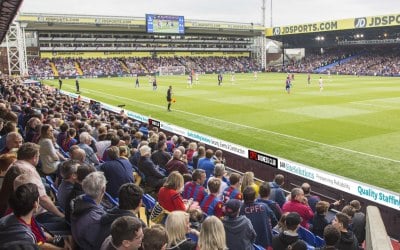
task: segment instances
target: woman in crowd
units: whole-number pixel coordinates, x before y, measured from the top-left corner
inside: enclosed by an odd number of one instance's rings
[[[53,127],[47,124],[43,124],[41,128],[39,143],[40,147],[40,159],[43,173],[47,174],[52,174],[56,172],[60,161],[64,161],[66,160],[59,151],[55,148],[55,140],[53,132]]]
[[[187,211],[193,201],[191,200],[185,203],[182,198],[181,193],[183,190],[184,184],[184,180],[182,175],[177,171],[173,171],[167,178],[163,186],[158,193],[158,202],[162,207],[170,212],[178,210],[183,211]]]
[[[195,234],[198,238],[199,234],[198,230],[190,229],[189,214],[183,211],[174,211],[169,214],[166,221],[165,227],[167,232],[168,238],[168,250],[192,250],[196,249],[197,243],[190,240],[190,239],[186,238],[186,234],[191,233]]]
[[[241,191],[243,194],[244,189],[248,186],[252,186],[256,193],[256,199],[259,195],[259,187],[254,181],[254,173],[250,171],[244,173],[242,179]]]
[[[223,250],[227,249],[226,244],[226,239],[225,232],[223,224],[220,219],[214,216],[208,216],[204,221],[201,228],[198,245],[199,245],[199,250]]]

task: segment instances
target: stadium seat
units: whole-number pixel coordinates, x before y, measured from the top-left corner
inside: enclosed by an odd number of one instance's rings
[[[152,196],[148,194],[144,194],[142,200],[143,203],[145,207],[145,211],[147,223],[147,225],[149,225],[150,217],[151,212],[154,207],[156,203],[156,201]]]
[[[312,232],[305,228],[300,226],[297,231],[300,238],[305,241],[308,245],[313,246],[315,246],[316,241],[315,236]]]
[[[315,236],[315,247],[321,247],[325,245],[325,243],[324,239],[318,236]]]
[[[52,178],[50,178],[52,177],[48,175],[46,176],[45,177],[46,182],[48,185],[53,184],[54,184],[54,182]]]
[[[254,250],[265,250],[265,248],[259,245],[255,244],[253,244]]]
[[[109,193],[105,192],[105,195],[104,196],[108,202],[110,202],[113,207],[115,206],[119,206],[119,204],[117,200],[112,197]]]
[[[185,236],[190,239],[194,242],[198,242],[198,236],[197,235],[193,233],[190,233]]]
[[[275,229],[272,229],[272,235],[274,236],[279,235],[279,231]]]

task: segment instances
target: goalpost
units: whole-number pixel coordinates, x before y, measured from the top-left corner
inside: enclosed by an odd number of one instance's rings
[[[163,67],[159,67],[158,70],[160,76],[171,75],[185,75],[185,67],[183,66],[161,66]]]

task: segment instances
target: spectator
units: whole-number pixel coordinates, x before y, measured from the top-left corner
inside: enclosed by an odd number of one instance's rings
[[[171,158],[165,166],[165,167],[168,173],[170,173],[174,171],[177,171],[183,175],[184,174],[189,173],[188,168],[186,163],[181,160],[182,156],[182,152],[178,149],[175,149],[173,153],[172,160]]]
[[[218,194],[221,183],[221,179],[214,178],[208,182],[208,187],[210,194],[206,196],[203,200],[200,205],[202,211],[208,215],[214,215],[219,218],[222,218],[224,214],[223,213],[223,204],[222,199],[218,198]]]
[[[250,220],[257,235],[255,243],[267,249],[268,247],[272,246],[272,230],[271,223],[276,219],[272,212],[267,205],[263,203],[255,202],[256,198],[255,194],[255,190],[250,186],[249,186],[244,189],[243,195],[244,203],[240,210],[240,214],[246,216]]]
[[[11,152],[14,150],[15,153],[23,143],[23,139],[21,135],[17,132],[11,132],[6,135],[5,146],[4,148],[0,149],[0,155],[6,154]]]
[[[205,147],[203,146],[199,146],[197,150],[198,151],[194,153],[193,156],[192,161],[193,159],[193,167],[194,169],[198,168],[198,163],[199,159],[203,158],[204,156],[205,158],[205,152],[206,154]]]
[[[99,161],[94,151],[90,146],[92,141],[92,138],[88,132],[83,132],[79,135],[79,139],[80,143],[78,145],[80,148],[84,150],[86,155],[85,159],[85,163],[88,164],[94,164],[92,165],[97,166],[99,165]]]
[[[283,186],[284,182],[284,176],[280,174],[277,174],[274,179],[274,181],[270,183],[271,190],[270,199],[278,203],[281,208],[282,208],[284,203],[286,202],[285,193],[283,189],[281,187]]]
[[[106,162],[99,167],[101,172],[102,170],[107,180],[106,191],[114,198],[118,196],[118,191],[121,186],[126,183],[134,183],[133,176],[133,169],[131,164],[128,159],[124,159],[119,157],[120,154],[118,146],[111,146],[105,151],[107,152],[109,161]]]
[[[73,160],[79,161],[82,165],[83,164],[85,163],[86,155],[85,151],[78,146],[76,145],[75,145],[71,147],[69,151],[70,155],[70,159]]]
[[[62,178],[61,184],[59,185],[58,189],[57,198],[58,204],[63,210],[64,212],[66,209],[68,196],[69,196],[72,190],[77,179],[77,170],[80,164],[81,163],[75,160],[68,160],[70,161],[66,161],[60,165],[60,174]]]
[[[0,155],[0,189],[1,189],[4,179],[6,173],[10,166],[15,162],[17,157],[16,154],[11,153],[7,153],[7,154]]]
[[[213,150],[210,149],[206,150],[205,158],[200,158],[198,162],[197,168],[205,170],[206,174],[206,178],[209,179],[212,174],[213,174],[215,166],[213,160],[212,162],[212,157],[214,153]]]
[[[38,202],[39,194],[37,186],[31,183],[20,185],[11,196],[9,200],[9,204],[13,211],[13,213],[0,219],[0,245],[5,248],[13,249],[17,249],[17,246],[27,246],[40,245],[44,248],[61,249],[50,245],[46,240],[51,240],[51,236],[47,233],[44,233],[39,223],[34,219],[33,215],[35,211],[39,206]]]
[[[161,225],[157,224],[155,225],[154,225],[150,228],[145,228],[144,231],[144,236],[142,242],[142,244],[143,250],[166,250],[168,242],[168,236],[166,230]]]
[[[350,202],[350,206],[354,207],[355,212],[354,216],[352,218],[352,224],[351,226],[354,233],[357,239],[359,244],[361,244],[364,242],[366,233],[365,230],[366,222],[366,218],[364,213],[360,211],[361,209],[361,205],[359,201],[357,200],[353,200]]]
[[[241,177],[240,174],[236,173],[232,173],[229,178],[230,186],[225,189],[223,193],[223,202],[225,203],[230,199],[235,199],[242,200],[242,193],[240,192],[241,180],[240,182]]]
[[[358,250],[358,243],[357,239],[352,231],[348,230],[350,220],[349,216],[343,213],[340,212],[335,215],[335,217],[332,221],[332,225],[339,230],[341,235],[339,241],[336,245],[337,248],[341,250]]]
[[[183,189],[184,184],[183,180],[183,176],[178,172],[174,170],[167,178],[165,182],[163,187],[159,189],[158,196],[158,201],[161,206],[165,209],[171,212],[176,210],[187,211],[191,204],[189,201],[185,204],[180,193]]]
[[[70,205],[72,200],[81,195],[85,193],[84,192],[82,188],[82,182],[86,176],[93,172],[97,171],[96,170],[92,165],[85,164],[83,163],[78,167],[77,172],[77,179],[68,197],[67,196],[66,204],[68,204],[65,208],[65,217],[67,222],[71,222],[71,207]]]
[[[25,128],[25,141],[28,142],[32,142],[37,143],[39,139],[40,134],[40,130],[42,123],[37,117],[31,117],[27,123],[27,125]]]
[[[39,202],[42,208],[46,209],[48,211],[52,214],[59,217],[63,218],[64,214],[59,211],[50,198],[47,194],[41,178],[37,170],[36,171],[36,166],[39,161],[39,146],[36,144],[27,142],[23,144],[19,149],[17,153],[17,161],[12,165],[18,167],[25,175],[29,176],[30,182],[36,184],[38,188],[39,194]],[[49,215],[47,212],[43,218],[37,218],[39,222],[43,223]]]
[[[171,158],[171,156],[170,154],[166,152],[167,146],[165,142],[166,141],[159,141],[157,145],[158,146],[158,150],[153,153],[152,152],[151,159],[155,165],[157,165],[162,168],[165,169],[166,169],[166,165]]]
[[[186,153],[187,157],[188,165],[193,166],[193,156],[197,149],[197,143],[195,142],[190,142],[188,148],[188,149]]]
[[[326,215],[328,211],[329,207],[329,203],[325,201],[318,201],[316,205],[316,212],[314,215],[312,222],[312,230],[311,230],[314,234],[318,236],[323,237],[324,228],[329,224],[328,220],[326,219]]]
[[[41,170],[46,174],[52,174],[56,172],[61,161],[65,161],[67,159],[56,149],[55,144],[55,139],[53,133],[53,127],[47,124],[43,124],[40,133],[40,138],[38,143],[40,147],[40,152]]]
[[[280,220],[282,213],[282,212],[279,206],[276,202],[269,199],[270,191],[270,186],[268,182],[264,182],[259,188],[259,192],[260,198],[256,200],[258,202],[265,203],[271,210],[273,212],[276,219],[278,221]],[[271,221],[272,227],[274,227],[278,224]]]
[[[227,248],[226,243],[226,239],[224,227],[221,221],[221,220],[214,216],[208,216],[204,221],[201,228],[198,245],[199,250],[224,250]]]
[[[222,201],[223,197],[223,192],[228,186],[227,182],[224,180],[226,180],[225,175],[226,173],[224,164],[220,163],[216,163],[215,166],[214,172],[214,176],[209,179],[208,182],[214,178],[220,179],[221,181],[220,189],[218,193],[218,196]]]
[[[303,190],[304,194],[308,201],[308,203],[314,213],[316,212],[316,205],[320,200],[320,198],[319,197],[315,195],[311,195],[311,186],[306,182],[301,185],[301,189]]]
[[[323,235],[324,240],[326,245],[320,248],[314,248],[317,250],[331,250],[329,249],[337,250],[336,245],[339,242],[341,235],[340,231],[332,225],[327,225],[324,230]]]
[[[102,160],[104,161],[108,161],[110,160],[108,156],[107,150],[111,147],[114,146],[119,147],[117,146],[122,146],[123,142],[121,141],[119,136],[113,134],[112,136],[111,134],[110,143],[111,141],[110,146],[107,147],[104,152],[102,156]]]
[[[297,212],[302,218],[301,226],[305,227],[307,229],[309,228],[309,224],[308,221],[313,218],[314,214],[311,209],[308,205],[307,200],[308,199],[304,197],[304,193],[302,189],[298,188],[293,188],[291,192],[291,199],[287,202],[284,205],[282,209],[283,212]]]
[[[73,238],[80,247],[84,249],[91,249],[95,250],[97,245],[96,238],[100,231],[100,218],[105,213],[102,206],[100,205],[106,188],[106,178],[102,172],[94,172],[85,177],[82,183],[84,194],[74,199],[71,204],[72,211],[71,214],[71,230]]]
[[[285,231],[286,230],[287,230],[285,222],[286,220],[286,215],[289,214],[288,211],[287,213],[283,213],[280,219],[277,224],[273,229],[274,230],[275,230],[280,233]]]
[[[183,211],[172,211],[168,216],[166,220],[165,227],[168,237],[168,249],[173,250],[187,249],[188,250],[196,250],[197,243],[192,241],[188,238],[186,238],[186,234],[190,233],[194,234],[198,237],[200,233],[196,230],[190,228],[189,214]]]
[[[248,186],[252,186],[256,193],[256,197],[260,196],[259,195],[259,186],[255,183],[254,178],[254,173],[250,171],[244,173],[242,179],[241,191],[243,194],[243,190]]]
[[[23,170],[15,166],[11,166],[8,170],[5,175],[3,184],[0,191],[0,218],[10,212],[9,207],[8,201],[10,196],[13,194],[14,190],[14,181],[19,175],[24,174]]]
[[[148,186],[154,188],[156,192],[157,192],[164,183],[165,182],[165,178],[164,176],[157,168],[150,158],[151,149],[147,145],[143,145],[145,146],[140,147],[140,157],[137,165],[141,173],[143,173],[145,177],[146,181],[146,186]]]
[[[232,250],[253,250],[253,244],[255,241],[257,235],[250,220],[244,215],[239,215],[240,209],[242,203],[240,200],[232,199],[225,204],[225,216],[223,220],[222,220],[226,234],[227,247]]]
[[[100,233],[98,234],[96,242],[101,244],[110,233],[111,227],[112,222],[119,218],[123,216],[127,216],[136,217],[142,205],[143,190],[138,186],[132,183],[126,183],[121,186],[119,190],[118,198],[119,206],[108,210],[106,214],[102,215],[100,222]],[[146,228],[146,224],[143,221],[139,219],[142,224],[142,228]]]
[[[223,151],[221,150],[216,150],[215,153],[214,157],[213,155],[213,160],[215,164],[217,163],[226,164],[226,161],[224,157],[223,156]]]
[[[69,127],[68,123],[65,122],[63,123],[59,126],[60,131],[57,136],[56,143],[60,146],[62,147],[62,144],[65,139],[67,136],[67,132],[69,128]],[[64,151],[66,151],[65,149]]]
[[[65,152],[68,152],[69,150],[72,146],[77,144],[77,140],[75,139],[76,135],[76,129],[72,128],[69,128],[66,133],[66,137],[63,139],[61,144],[59,144]]]
[[[298,229],[302,220],[300,216],[297,212],[292,212],[286,215],[285,223],[286,229],[286,230],[282,232],[278,235],[273,237],[272,244],[272,248],[275,250],[294,249],[294,245],[299,243],[300,244],[305,245],[305,242],[300,239],[297,232]],[[287,248],[290,246],[292,248]]]
[[[144,236],[141,222],[138,218],[129,216],[120,217],[113,222],[111,226],[111,235],[105,239],[100,249],[101,250],[107,250],[128,249],[137,250],[141,247],[142,243],[143,236]]]
[[[204,170],[200,169],[195,169],[192,175],[192,181],[188,182],[185,184],[183,194],[182,192],[183,199],[187,199],[187,200],[191,198],[195,201],[196,201],[200,204],[207,194],[207,193],[203,185],[206,179],[206,174]]]

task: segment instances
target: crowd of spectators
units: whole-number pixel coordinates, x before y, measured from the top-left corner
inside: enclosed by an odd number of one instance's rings
[[[296,249],[307,249],[306,243],[299,239],[298,229],[322,231],[327,243],[356,250],[365,237],[365,216],[360,210],[360,202],[354,201],[332,220],[333,231],[340,235],[333,243],[325,232],[329,221],[322,227],[317,223],[323,223],[327,207],[322,205],[319,197],[311,196],[311,187],[305,184],[300,188],[294,188],[288,196],[283,190],[284,178],[278,174],[272,182],[256,183],[252,171],[242,174],[226,172],[223,151],[208,148],[202,143],[191,142],[180,136],[169,136],[145,123],[141,124],[126,117],[124,113],[116,114],[100,109],[96,103],[88,103],[61,94],[52,87],[24,85],[19,78],[10,79],[3,75],[0,86],[0,156],[2,160],[1,172],[4,177],[0,192],[0,244],[6,244],[11,249],[19,245],[49,245],[54,249],[78,247],[82,249],[116,249],[122,246],[128,249],[138,249],[141,245],[148,249],[227,249],[253,249],[253,243],[263,248],[286,249],[289,245]],[[144,193],[154,196],[165,212],[165,217],[161,222],[165,226],[157,225],[145,230],[146,224],[136,217],[141,206]],[[51,181],[50,188],[45,185],[41,177]],[[51,188],[57,189],[57,195],[51,199]],[[58,237],[59,232],[70,237]],[[158,248],[145,247],[156,244]],[[338,200],[332,206],[341,205]]]
[[[350,75],[386,76],[400,76],[400,54],[396,48],[390,47],[373,47],[375,48],[341,49],[331,49],[325,50],[323,54],[319,51],[310,51],[300,60],[293,59],[285,60],[284,65],[280,66],[268,67],[267,71],[274,72],[310,73],[316,72],[322,67],[327,66],[321,73],[329,71],[331,74]],[[328,66],[332,64],[332,68]]]
[[[122,66],[122,63],[120,59],[116,58],[92,58],[88,59],[81,59],[77,60],[82,70],[84,76],[91,77],[95,77],[116,76],[121,76],[128,73]]]
[[[53,70],[51,65],[54,64],[54,68],[60,77],[74,77],[83,75],[85,77],[101,77],[114,76],[155,74],[159,72],[159,67],[178,66],[184,66],[186,73],[192,72],[203,73],[236,72],[251,72],[261,70],[260,66],[254,59],[246,57],[165,57],[155,58],[145,57],[141,58],[133,57],[128,58],[91,58],[87,59],[79,58],[74,59],[70,58],[60,58],[46,59],[32,58],[28,60],[29,75],[39,78],[48,78],[53,77],[57,74]]]

